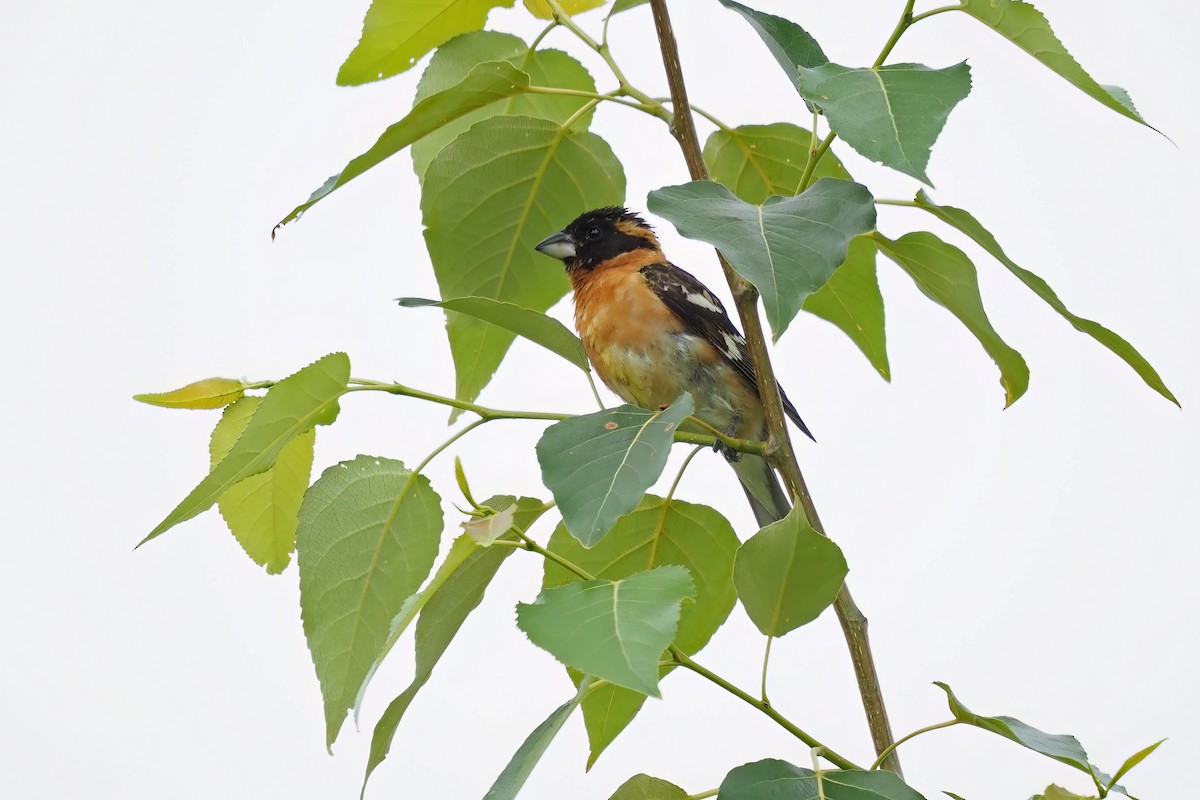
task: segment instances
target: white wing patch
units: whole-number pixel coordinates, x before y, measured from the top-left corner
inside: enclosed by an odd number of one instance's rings
[[[711,294],[706,292],[694,293],[689,291],[681,286],[684,297],[688,302],[712,312],[720,314],[724,313],[722,308]]]
[[[741,346],[740,337],[737,337],[727,332],[722,332],[724,345],[721,349],[723,353],[730,361],[737,362],[745,359]]]

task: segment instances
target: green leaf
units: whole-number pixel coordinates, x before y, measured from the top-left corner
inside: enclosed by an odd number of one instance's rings
[[[728,773],[721,785],[718,797],[722,800],[817,800],[822,797],[826,800],[925,800],[923,796],[904,783],[896,774],[886,770],[867,771],[861,770],[838,770],[822,771],[819,792],[816,772],[776,759],[766,759],[737,767]]]
[[[960,250],[928,232],[908,233],[895,242],[876,233],[872,237],[882,252],[909,274],[924,294],[953,313],[980,342],[999,368],[1008,406],[1024,394],[1028,387],[1029,370],[1022,356],[1004,342],[992,326],[983,307],[979,291],[976,269],[968,257]]]
[[[1098,800],[1094,795],[1085,796],[1076,794],[1057,785],[1051,785],[1042,793],[1031,797],[1030,800]]]
[[[476,31],[452,39],[435,52],[418,85],[415,98],[417,102],[456,86],[481,62],[508,61],[528,75],[532,85],[589,92],[597,91],[594,81],[584,65],[560,50],[529,50],[525,42],[513,35],[491,31]],[[415,143],[411,150],[415,170],[422,183],[429,164],[443,148],[476,123],[487,118],[503,115],[529,116],[562,124],[579,111],[588,101],[579,97],[525,93],[513,96],[505,102],[488,105],[452,120]],[[576,130],[587,130],[592,116],[589,111],[572,126]]]
[[[371,148],[349,162],[341,172],[331,177],[276,225],[276,229],[298,218],[309,208],[340,187],[451,121],[504,99],[523,93],[530,83],[529,76],[506,61],[491,61],[477,66],[455,85],[418,101],[405,117],[388,128]]]
[[[333,745],[347,710],[353,707],[376,662],[386,648],[393,625],[428,574],[437,555],[443,524],[440,498],[424,476],[411,472],[399,461],[362,455],[327,469],[307,493],[301,509],[297,543],[302,621],[324,697],[327,747]]]
[[[685,790],[670,782],[643,774],[639,774],[630,778],[617,789],[608,800],[686,800],[689,796]]]
[[[808,296],[825,284],[845,258],[851,238],[874,229],[876,216],[873,198],[864,185],[824,177],[799,196],[787,198],[770,197],[763,205],[752,205],[736,197],[728,188],[710,181],[698,181],[651,191],[648,201],[650,211],[671,221],[682,236],[707,242],[718,248],[736,270],[758,288],[776,340],[782,335]]]
[[[674,644],[689,655],[698,652],[725,621],[737,600],[733,582],[733,559],[740,543],[730,523],[714,508],[647,495],[635,510],[619,518],[607,535],[592,548],[583,547],[561,523],[550,538],[547,548],[599,579],[620,580],[644,570],[670,564],[686,567],[696,583],[695,602],[683,605]],[[583,702],[582,708],[590,746],[588,769],[640,711],[646,695],[618,686],[610,685],[593,690]],[[551,588],[580,580],[578,576],[547,559],[542,588]],[[577,683],[581,676],[577,672],[571,676]],[[664,666],[663,675],[671,669]]]
[[[1128,772],[1138,765],[1147,757],[1153,753],[1167,739],[1162,739],[1142,749],[1127,759],[1113,776],[1105,787],[1110,791],[1116,788],[1117,781],[1124,777]]]
[[[372,772],[387,757],[399,725],[416,695],[430,678],[435,667],[472,611],[478,606],[488,586],[504,561],[512,551],[511,547],[481,547],[465,534],[456,540],[441,565],[413,603],[406,604],[403,614],[393,624],[388,649],[419,613],[415,633],[416,668],[409,686],[389,704],[374,728],[362,791]],[[485,501],[488,507],[515,512],[513,524],[524,533],[545,511],[544,504],[539,500],[525,497],[497,496]],[[510,533],[506,538],[515,539]]]
[[[633,510],[660,475],[666,463],[678,424],[695,410],[691,395],[685,393],[667,409],[654,412],[628,405],[592,414],[569,418],[548,427],[537,443],[536,450],[544,483],[553,493],[567,530],[587,547],[595,545],[622,515]]]
[[[577,210],[617,204],[623,200],[625,185],[621,166],[605,141],[590,133],[571,131],[549,121],[523,117],[496,117],[481,121],[443,149],[429,167],[423,189],[422,206],[428,248],[443,297],[484,297],[544,312],[564,294],[569,286],[561,266],[555,268],[533,248],[549,232],[559,229]],[[473,401],[498,367],[515,336],[511,331],[459,314],[446,321],[456,373],[456,398]]]
[[[324,357],[271,387],[243,433],[227,454],[174,510],[141,541],[138,546],[158,536],[175,525],[193,518],[212,506],[234,485],[271,467],[282,450],[296,437],[318,425],[329,425],[336,419],[339,411],[338,399],[345,390],[349,379],[350,365],[346,353],[335,353]]]
[[[358,85],[386,78],[408,70],[425,54],[459,34],[482,29],[491,9],[498,7],[511,8],[514,0],[427,0],[417,3],[406,0],[373,0],[365,16],[361,39],[338,70],[337,85]]]
[[[819,44],[802,27],[787,19],[752,9],[731,0],[720,0],[722,5],[741,14],[757,33],[790,80],[800,90],[797,68],[815,67],[828,63],[828,59]]]
[[[1074,736],[1047,734],[1014,718],[1005,716],[988,717],[979,715],[966,708],[958,699],[947,684],[940,682],[934,683],[947,694],[950,711],[957,720],[996,734],[1050,758],[1073,767],[1093,777],[1103,785],[1107,785],[1112,779],[1089,762],[1086,751]],[[1118,791],[1125,792],[1121,787],[1112,787]]]
[[[734,581],[738,595],[750,618],[765,636],[781,636],[816,619],[835,599],[842,586],[848,570],[844,555],[835,543],[812,528],[804,517],[803,511],[797,505],[784,519],[765,527],[743,544],[737,554],[734,569]]]
[[[484,797],[484,800],[514,800],[543,754],[588,690],[589,680],[584,680],[573,698],[558,708],[528,736]]]
[[[806,298],[803,309],[832,323],[846,333],[885,380],[890,381],[890,366],[887,352],[883,300],[878,283],[876,265],[877,248],[871,239],[860,235],[852,240],[845,260],[824,286]]]
[[[642,5],[648,4],[650,0],[616,0],[608,15],[610,17],[614,15]]]
[[[410,308],[436,306],[453,313],[463,314],[499,327],[528,339],[565,359],[586,372],[591,371],[581,340],[560,322],[541,312],[512,304],[481,297],[462,297],[439,301],[417,298],[399,298],[398,302],[403,307]]]
[[[717,130],[710,135],[704,147],[704,157],[710,172],[711,179],[727,187],[743,200],[752,204],[762,204],[772,195],[790,197],[799,193],[811,143],[811,132],[790,123],[774,123],[766,125],[746,125],[726,130]],[[847,181],[852,179],[840,160],[831,152],[827,152],[815,168],[814,177],[829,177]]]
[[[559,4],[567,14],[572,15],[584,12],[603,5],[607,0],[560,0]],[[536,17],[542,19],[551,19],[553,15],[552,10],[546,0],[524,0],[525,7]]]
[[[295,437],[280,451],[273,465],[265,471],[247,478],[229,488],[219,499],[218,507],[231,532],[250,558],[273,575],[282,572],[287,566],[295,546],[299,509],[309,482],[314,454],[315,430],[310,430]],[[228,454],[249,423],[262,401],[260,397],[244,397],[227,408],[214,430],[210,442],[210,466],[214,468]]]
[[[963,0],[963,11],[982,22],[1024,50],[1050,69],[1099,102],[1120,114],[1141,123],[1146,124],[1134,106],[1127,92],[1119,87],[1100,85],[1083,69],[1055,35],[1044,15],[1032,5],[1014,0]]]
[[[686,568],[672,565],[641,572],[619,581],[597,580],[583,581],[543,590],[533,604],[518,604],[517,623],[534,644],[548,651],[564,664],[585,673],[658,698],[659,658],[675,637],[682,599],[695,596],[695,586]]]
[[[1069,322],[1077,330],[1089,335],[1123,360],[1141,377],[1146,384],[1178,406],[1178,401],[1149,362],[1125,339],[1097,322],[1080,317],[1068,310],[1051,287],[1039,276],[1021,267],[1009,258],[992,234],[970,212],[951,206],[942,206],[935,203],[922,191],[917,194],[915,201],[918,206],[965,234],[1005,266],[1029,288]]]
[[[851,68],[831,63],[816,67],[799,69],[799,90],[805,98],[819,107],[829,120],[830,127],[849,145],[864,156],[932,185],[926,173],[931,149],[954,107],[967,96],[971,88],[970,67],[965,63],[938,70],[917,64],[901,64],[870,68]]]
[[[132,399],[140,402],[165,408],[184,409],[210,409],[224,407],[236,401],[244,395],[244,384],[239,380],[215,377],[197,381],[175,390],[163,393],[135,394]]]

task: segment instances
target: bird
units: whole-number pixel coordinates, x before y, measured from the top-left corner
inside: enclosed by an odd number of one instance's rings
[[[574,294],[575,325],[588,358],[599,377],[622,401],[650,410],[665,408],[686,391],[694,398],[694,417],[730,437],[763,441],[767,434],[764,412],[745,338],[733,323],[721,302],[699,279],[668,260],[652,227],[639,215],[616,205],[587,211],[536,245],[535,250],[563,262]],[[761,456],[740,453],[717,443],[739,478],[760,527],[784,518],[791,504],[769,463]],[[780,388],[784,412],[805,435],[816,441],[789,398]]]

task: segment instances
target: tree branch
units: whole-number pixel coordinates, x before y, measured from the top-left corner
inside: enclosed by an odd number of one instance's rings
[[[780,394],[768,353],[757,304],[758,293],[750,283],[734,271],[726,259],[718,252],[722,269],[731,289],[756,372],[759,392],[763,402],[768,433],[768,455],[781,474],[789,490],[803,509],[810,524],[820,533],[825,533],[791,445]],[[887,754],[886,767],[900,775],[900,765],[894,750],[887,752],[893,739],[867,634],[867,620],[854,602],[848,589],[844,585],[834,605],[848,645],[876,753]],[[665,0],[650,1],[671,95],[673,114],[671,130],[681,149],[693,180],[707,180],[709,176],[693,121],[675,38]]]

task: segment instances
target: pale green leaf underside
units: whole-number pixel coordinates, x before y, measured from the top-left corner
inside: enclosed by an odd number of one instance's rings
[[[424,476],[414,474],[397,460],[361,456],[328,468],[308,492],[301,509],[297,543],[302,621],[324,697],[327,745],[332,745],[349,709],[355,706],[361,689],[387,645],[394,621],[420,588],[437,555],[443,520],[439,497]]]
[[[1120,114],[1143,124],[1145,120],[1140,116],[1127,92],[1119,87],[1102,85],[1096,82],[1073,57],[1054,33],[1043,13],[1030,4],[1013,0],[963,0],[963,10],[1011,41],[1060,76],[1102,104]]]
[[[530,83],[529,76],[506,61],[492,61],[479,64],[457,84],[418,101],[404,118],[387,129],[371,148],[349,162],[341,172],[329,178],[303,202],[277,224],[276,228],[298,218],[308,209],[334,191],[378,164],[452,121],[479,109],[523,92]]]
[[[826,800],[926,800],[923,796],[904,783],[898,776],[888,770],[831,770],[822,772],[819,790],[817,776],[811,769],[798,767],[779,759],[766,759],[737,767],[726,776],[720,786],[719,800],[817,800],[822,797]]]
[[[831,129],[850,146],[864,156],[932,185],[926,171],[932,148],[954,107],[969,94],[971,86],[970,69],[965,62],[948,68],[936,69],[917,64],[901,64],[872,68],[851,68],[831,63],[816,67],[798,69],[800,92],[805,98],[819,107],[828,119]]]
[[[1006,267],[1029,288],[1069,322],[1077,330],[1090,336],[1123,360],[1153,389],[1178,406],[1178,401],[1151,364],[1124,338],[1097,322],[1077,316],[1067,309],[1054,291],[1042,278],[1011,260],[991,233],[970,212],[951,206],[942,206],[935,203],[922,191],[917,194],[915,201],[917,205],[968,236]]]
[[[439,48],[432,57],[418,84],[415,101],[419,102],[457,85],[481,62],[508,61],[527,75],[531,85],[595,93],[596,86],[587,69],[575,59],[562,51],[550,49],[530,51],[523,40],[510,34],[493,31],[476,31],[456,37]],[[485,106],[450,121],[413,144],[411,151],[415,171],[422,182],[429,165],[437,154],[448,144],[480,120],[501,115],[534,117],[562,124],[576,113],[587,102],[586,98],[557,95],[522,93],[510,97],[506,101]],[[587,130],[592,116],[590,111],[573,124],[574,130]]]
[[[678,424],[695,410],[691,395],[684,394],[667,409],[654,412],[628,405],[592,414],[569,418],[548,427],[537,443],[536,449],[544,483],[554,496],[567,529],[586,547],[594,546],[622,515],[636,508],[644,494],[657,480],[665,466]]]
[[[336,418],[339,410],[338,399],[345,390],[349,379],[350,363],[345,353],[334,353],[315,362],[271,387],[245,430],[229,452],[173,511],[146,536],[138,546],[158,536],[175,525],[195,517],[215,504],[230,487],[271,467],[281,450],[294,438],[318,425],[331,424]]]
[[[560,0],[559,5],[567,14],[572,15],[594,9],[605,4],[606,0]],[[553,15],[552,10],[546,0],[524,0],[524,4],[527,10],[536,17],[542,19],[551,19]]]
[[[621,516],[604,538],[591,548],[584,547],[560,524],[550,539],[547,548],[599,579],[618,580],[647,569],[672,564],[686,567],[697,585],[695,601],[683,605],[674,644],[690,656],[700,650],[727,618],[737,598],[732,583],[734,556],[740,543],[731,525],[719,512],[706,506],[647,495],[633,512]],[[595,690],[583,701],[582,708],[590,746],[588,769],[637,715],[646,695],[612,684]],[[579,577],[551,561],[545,561],[543,589],[578,581]],[[576,683],[581,676],[572,674]]]
[[[851,238],[874,229],[876,216],[873,198],[864,185],[824,177],[800,195],[786,198],[770,197],[763,206],[747,203],[733,194],[728,188],[712,181],[698,181],[651,191],[647,204],[652,212],[669,220],[683,236],[704,241],[717,247],[735,269],[758,288],[775,338],[781,337],[807,297],[825,284],[845,258]]]
[[[832,323],[846,333],[884,379],[890,381],[891,375],[886,343],[884,304],[877,277],[876,246],[868,237],[858,236],[851,241],[846,258],[823,287],[805,299],[803,309]]]
[[[928,232],[908,233],[894,242],[876,233],[872,237],[880,250],[907,272],[924,294],[954,314],[980,342],[1000,370],[1007,408],[1028,390],[1029,370],[1022,356],[1002,339],[991,324],[982,303],[975,266],[962,251]]]
[[[134,400],[159,407],[179,409],[212,409],[226,406],[242,397],[244,393],[244,386],[241,380],[214,377],[197,381],[170,392],[137,394],[133,396]]]
[[[673,565],[637,573],[619,581],[597,580],[581,581],[543,590],[533,604],[518,604],[517,623],[534,644],[546,650],[566,666],[639,692],[658,697],[659,658],[675,637],[682,599],[694,596],[695,588],[687,569]]]
[[[591,371],[582,343],[579,338],[561,323],[542,312],[487,298],[477,297],[462,297],[439,301],[420,298],[401,298],[397,301],[402,307],[411,308],[434,306],[442,308],[453,314],[462,314],[499,327],[530,340],[565,359],[585,372]]]
[[[282,449],[271,467],[230,487],[218,501],[219,510],[234,537],[255,563],[266,567],[268,573],[277,574],[286,568],[295,545],[299,509],[309,482],[314,455],[315,430],[310,430],[297,436]],[[210,442],[210,464],[215,467],[228,453],[243,432],[262,401],[261,397],[245,397],[227,408],[214,430]]]
[[[512,8],[514,0],[423,0],[417,3],[410,0],[373,0],[365,16],[360,40],[339,69],[337,80],[338,85],[358,85],[389,77],[408,70],[425,54],[459,34],[483,28],[490,10],[496,7]]]
[[[617,204],[623,201],[625,188],[622,167],[606,143],[591,133],[568,131],[553,122],[525,117],[495,117],[481,121],[440,152],[427,171],[422,200],[426,240],[442,297],[484,297],[543,312],[564,295],[568,287],[561,265],[532,249],[545,236],[558,229],[582,209]],[[468,401],[474,400],[500,364],[515,335],[492,324],[458,314],[446,322],[456,373],[456,398]]]
[[[784,519],[765,527],[743,544],[737,554],[734,569],[734,581],[738,595],[750,618],[765,636],[781,636],[816,619],[836,598],[848,571],[847,563],[839,547],[831,540],[821,535],[808,524],[800,507],[796,506]]]

